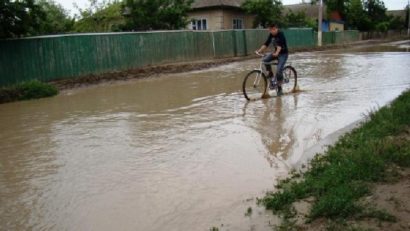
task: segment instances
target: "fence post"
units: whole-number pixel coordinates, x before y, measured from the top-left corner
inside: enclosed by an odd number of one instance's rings
[[[244,56],[247,56],[248,55],[247,50],[247,43],[246,36],[246,32],[244,29],[242,32],[243,37],[243,41],[244,45],[243,43],[244,51]]]
[[[237,57],[237,45],[236,34],[235,30],[232,30],[232,35],[233,45],[234,57]]]
[[[213,53],[214,59],[216,57],[216,53],[215,40],[215,34],[214,33],[216,32],[213,31],[211,32],[212,36],[212,41]]]

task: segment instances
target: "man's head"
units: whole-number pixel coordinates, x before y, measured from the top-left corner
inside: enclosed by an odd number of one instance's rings
[[[270,24],[268,28],[270,32],[273,36],[276,36],[277,35],[279,30],[278,25],[273,23],[274,24]]]

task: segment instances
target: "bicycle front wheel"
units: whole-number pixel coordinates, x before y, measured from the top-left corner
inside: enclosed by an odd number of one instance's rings
[[[267,81],[266,77],[261,71],[257,70],[254,70],[249,73],[248,73],[243,82],[243,91],[244,97],[248,100],[254,100],[262,98],[265,95],[267,87]]]
[[[286,66],[283,71],[283,79],[282,88],[284,93],[294,93],[297,85],[297,73],[295,69],[291,66]]]

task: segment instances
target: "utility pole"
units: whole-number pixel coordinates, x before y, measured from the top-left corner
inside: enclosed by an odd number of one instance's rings
[[[318,26],[318,46],[322,46],[322,29],[323,13],[323,0],[320,0],[319,3],[319,9]]]
[[[409,36],[410,38],[410,0],[408,0],[407,10],[408,12],[407,11],[408,17],[408,25],[407,36]]]

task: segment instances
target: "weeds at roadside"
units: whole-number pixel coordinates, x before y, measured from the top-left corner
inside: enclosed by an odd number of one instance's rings
[[[410,142],[405,139],[400,139],[400,134],[409,130],[410,120],[410,91],[407,91],[397,98],[391,105],[381,108],[377,111],[373,110],[368,113],[367,121],[350,133],[343,136],[335,145],[330,147],[324,155],[318,155],[312,160],[308,169],[302,176],[295,174],[291,177],[281,181],[276,187],[279,192],[269,193],[263,198],[257,201],[275,213],[283,216],[284,223],[288,223],[294,209],[291,205],[296,201],[310,197],[314,199],[307,221],[309,222],[321,217],[332,220],[352,218],[373,218],[380,221],[395,222],[396,218],[384,211],[359,204],[359,199],[371,194],[370,184],[375,182],[390,181],[397,179],[398,174],[396,166],[403,167],[410,167]],[[351,230],[362,230],[359,228]]]
[[[338,219],[334,220],[328,220],[326,226],[326,230],[329,231],[369,231],[372,229],[366,229],[359,226],[354,225],[350,224],[344,219]]]
[[[376,208],[372,207],[369,207],[365,209],[367,210],[361,211],[363,212],[356,217],[357,219],[366,218],[372,218],[376,219],[380,221],[391,222],[396,222],[397,220],[397,218],[386,211],[384,210],[380,210]]]
[[[0,103],[12,102],[13,101],[24,100],[35,99],[53,96],[58,94],[57,88],[50,84],[41,82],[37,80],[33,80],[25,82],[8,87],[4,87],[0,88]]]
[[[296,231],[301,229],[299,228],[301,227],[297,226],[296,221],[295,219],[284,219],[282,223],[279,225],[274,226],[274,230],[277,231]]]

